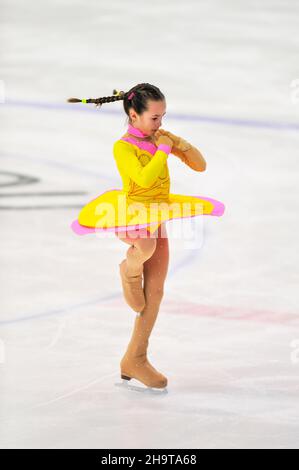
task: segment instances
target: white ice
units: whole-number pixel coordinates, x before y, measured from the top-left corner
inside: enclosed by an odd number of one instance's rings
[[[1,4],[0,139],[1,290],[0,351],[1,395],[0,448],[299,448],[299,432],[298,192],[299,102],[299,5],[296,0],[282,1],[148,1],[39,1],[2,0]],[[149,359],[168,379],[168,394],[157,396],[127,391],[114,386],[119,380],[119,363],[130,337],[135,315],[123,301],[118,266],[129,247],[114,237],[76,236],[69,227],[83,205],[106,190],[122,186],[112,154],[112,145],[126,131],[126,117],[121,102],[104,105],[98,110],[89,105],[66,104],[66,98],[110,96],[114,88],[125,91],[141,81],[157,85],[166,96],[167,113],[162,126],[198,146],[207,160],[207,171],[197,173],[170,155],[171,193],[212,196],[226,205],[224,217],[201,217],[197,229],[198,238],[194,244],[173,235],[174,223],[167,223],[170,241],[170,262],[161,309],[150,340]]]

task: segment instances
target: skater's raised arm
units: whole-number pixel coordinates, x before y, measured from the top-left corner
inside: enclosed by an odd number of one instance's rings
[[[172,146],[161,143],[158,146],[156,153],[147,165],[142,166],[136,155],[134,148],[130,143],[120,140],[114,143],[113,151],[114,157],[120,174],[126,173],[135,183],[144,188],[149,188],[157,180],[166,163]]]

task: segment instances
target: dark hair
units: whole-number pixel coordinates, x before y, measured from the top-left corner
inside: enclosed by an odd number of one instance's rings
[[[148,100],[158,101],[166,99],[165,97],[158,87],[155,86],[148,83],[143,83],[133,86],[128,92],[113,90],[113,96],[97,98],[93,99],[93,98],[82,100],[75,98],[70,98],[66,101],[70,102],[74,102],[95,103],[97,107],[105,103],[108,103],[120,100],[124,100],[123,105],[124,110],[128,117],[128,121],[130,122],[129,108],[133,108],[139,116],[148,109]],[[132,92],[135,94],[129,99]]]

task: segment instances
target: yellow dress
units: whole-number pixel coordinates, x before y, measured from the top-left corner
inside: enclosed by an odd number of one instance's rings
[[[144,228],[152,235],[162,223],[169,220],[202,215],[210,215],[221,216],[224,211],[224,203],[208,197],[177,194],[170,193],[170,177],[167,163],[170,147],[163,145],[156,146],[151,142],[138,140],[128,134],[115,142],[113,148],[113,155],[123,183],[123,189],[110,189],[89,202],[82,208],[77,219],[72,222],[71,227],[76,234],[80,235],[100,231],[111,231],[115,232],[133,230]],[[195,153],[178,151],[173,148],[171,152],[177,156],[187,165],[196,171],[199,171]]]

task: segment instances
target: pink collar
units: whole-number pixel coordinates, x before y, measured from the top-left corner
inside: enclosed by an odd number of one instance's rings
[[[149,137],[141,131],[130,124],[128,126],[128,132],[133,135],[139,137],[143,138],[144,137]]]

